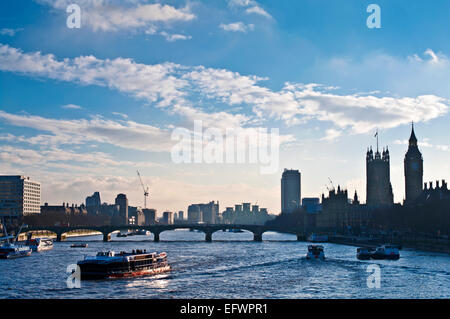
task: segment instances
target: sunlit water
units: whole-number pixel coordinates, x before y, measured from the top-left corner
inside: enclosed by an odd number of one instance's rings
[[[403,249],[399,261],[360,261],[356,259],[356,247],[324,243],[326,261],[311,261],[304,259],[308,243],[296,241],[296,236],[269,232],[263,235],[263,242],[252,242],[253,234],[248,232],[240,233],[219,232],[213,233],[213,243],[204,242],[204,234],[185,230],[162,232],[160,243],[154,243],[151,236],[136,236],[124,238],[113,237],[113,242],[103,243],[100,236],[72,238],[65,242],[55,244],[53,250],[33,254],[29,257],[12,260],[0,260],[0,298],[7,298],[450,298],[450,255]],[[173,268],[171,273],[154,277],[92,281],[82,281],[81,289],[68,289],[66,267],[83,259],[85,255],[95,255],[98,251],[144,249],[148,251],[168,252],[168,259]],[[367,266],[374,263],[381,267],[381,288],[367,288]],[[89,248],[70,248],[72,242],[88,241]]]

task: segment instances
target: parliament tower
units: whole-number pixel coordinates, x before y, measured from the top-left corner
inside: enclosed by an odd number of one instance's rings
[[[382,153],[379,152],[378,147],[378,131],[376,135],[377,139],[377,151],[374,153],[371,146],[367,151],[366,158],[366,202],[368,206],[380,206],[393,205],[393,193],[390,178],[390,157],[388,148],[384,149]]]
[[[423,160],[422,155],[418,148],[417,141],[414,130],[414,126],[412,123],[412,128],[411,135],[409,141],[409,146],[404,159],[405,188],[405,204],[412,204],[418,197],[422,193],[423,177]]]

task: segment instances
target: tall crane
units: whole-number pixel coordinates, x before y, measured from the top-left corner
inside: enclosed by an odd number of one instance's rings
[[[145,187],[141,178],[139,171],[137,171],[137,174],[139,178],[140,182],[144,192],[144,208],[146,208],[146,202],[147,198],[149,195],[149,187],[145,188]]]
[[[330,177],[328,177],[329,180],[332,187],[332,190],[336,189],[335,188],[332,181]]]

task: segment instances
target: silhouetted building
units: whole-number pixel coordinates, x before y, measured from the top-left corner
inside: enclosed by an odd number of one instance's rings
[[[141,208],[142,207],[137,207],[129,206],[128,209],[128,219],[133,218],[134,223],[132,224],[136,225],[140,225],[139,226],[145,225],[145,216]]]
[[[429,186],[424,182],[424,188],[420,195],[415,199],[415,204],[423,204],[429,202],[437,202],[442,200],[446,200],[450,199],[450,191],[448,188],[447,182],[444,180],[442,180],[441,186],[438,180],[433,188],[433,182],[429,182]]]
[[[121,225],[125,225],[128,224],[128,200],[125,194],[118,194],[116,198],[115,199],[115,204],[118,205],[119,205],[120,221],[118,221]]]
[[[210,224],[214,224],[218,218],[219,216],[219,202],[215,203],[216,202],[212,201],[206,204],[199,204],[200,209],[202,213],[202,221],[205,223]]]
[[[225,211],[222,212],[222,222],[229,224],[258,224],[260,225],[273,218],[268,213],[266,208],[261,208],[257,205],[251,205],[251,203],[244,203],[240,204],[236,204],[233,211],[233,207],[227,207]]]
[[[120,206],[115,204],[111,204],[103,203],[99,208],[98,212],[102,215],[106,215],[112,217],[116,216],[119,217],[120,215]],[[87,208],[88,214],[92,214],[93,210],[91,209],[96,207],[90,206],[92,207],[85,207]]]
[[[142,211],[145,217],[145,225],[152,225],[156,223],[156,209],[143,208]]]
[[[86,202],[86,207],[97,207],[101,206],[100,193],[98,192],[93,192],[95,193],[91,196],[86,197],[85,204]]]
[[[302,201],[302,205],[306,212],[310,214],[315,214],[321,211],[322,210],[322,206],[320,203],[320,198],[303,198]]]
[[[201,223],[202,221],[202,213],[198,204],[193,204],[188,206],[188,222],[193,223]]]
[[[405,204],[413,204],[417,198],[421,195],[422,191],[423,179],[423,158],[421,153],[418,148],[418,143],[414,130],[414,126],[412,125],[411,135],[409,139],[409,146],[404,159],[405,190]]]
[[[174,213],[169,211],[165,211],[164,213],[163,211],[163,216],[161,222],[163,224],[170,225],[174,224]]]
[[[251,203],[242,203],[242,210],[244,214],[249,214],[250,212]]]
[[[291,213],[296,209],[300,207],[301,191],[301,173],[297,170],[291,170],[285,169],[282,175],[281,184],[281,209],[282,213]]]
[[[197,223],[201,222],[209,224],[213,224],[220,221],[219,208],[219,202],[212,201],[206,204],[193,204],[188,207],[188,221],[193,223]]]
[[[328,198],[322,193],[322,211],[316,214],[316,226],[320,229],[335,231],[340,231],[347,232],[355,229],[359,231],[360,230],[366,228],[371,224],[372,218],[372,209],[366,205],[359,205],[359,201],[356,192],[353,201],[349,200],[347,190],[341,190],[339,185],[337,191],[334,189],[329,191]]]
[[[371,147],[367,150],[366,159],[366,187],[367,195],[366,202],[368,206],[380,206],[393,205],[393,193],[390,178],[390,157],[388,148],[386,147],[380,155],[377,145],[377,150],[374,155]],[[377,143],[378,145],[378,132],[377,134]]]
[[[184,219],[184,212],[183,211],[179,211],[178,214],[178,220],[183,221]]]
[[[69,205],[68,203],[64,203],[61,205],[48,205],[48,203],[45,203],[41,208],[41,212],[43,215],[50,214],[71,215],[86,215],[87,213],[86,207],[83,205],[79,206],[75,204],[73,204]]]

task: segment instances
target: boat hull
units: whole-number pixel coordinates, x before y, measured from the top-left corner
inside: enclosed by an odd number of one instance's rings
[[[31,248],[33,252],[40,252],[49,250],[53,249],[53,245],[49,246],[33,246],[29,248]]]
[[[357,259],[362,260],[370,260],[372,256],[372,254],[358,254],[357,257]]]
[[[114,279],[123,278],[128,278],[146,276],[150,276],[165,273],[171,271],[171,267],[169,265],[158,267],[145,269],[127,270],[116,270],[108,266],[100,267],[87,267],[79,264],[81,272],[81,279],[84,280]]]
[[[324,260],[325,258],[325,256],[323,255],[313,255],[307,254],[306,257],[307,260]]]
[[[375,260],[397,260],[401,257],[399,255],[395,254],[390,255],[382,254],[376,254],[376,253],[372,255],[371,258]]]
[[[0,253],[0,259],[14,259],[18,258],[31,256],[31,250],[26,252],[12,253]]]

